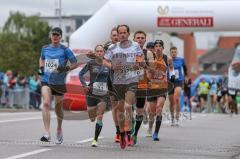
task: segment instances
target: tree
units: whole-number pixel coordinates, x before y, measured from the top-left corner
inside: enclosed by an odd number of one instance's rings
[[[50,30],[50,28],[47,23],[40,20],[38,16],[31,16],[27,17],[24,13],[16,12],[14,13],[10,13],[10,16],[5,24],[1,33],[0,34],[0,69],[5,71],[9,69],[15,72],[25,75],[29,75],[37,71],[38,65],[38,59],[39,61],[41,47],[49,43],[48,35]]]

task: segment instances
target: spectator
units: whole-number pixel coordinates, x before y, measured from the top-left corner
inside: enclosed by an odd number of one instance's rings
[[[37,98],[39,102],[39,97],[38,98],[39,94],[37,92],[39,88],[39,86],[40,84],[38,79],[36,75],[32,75],[34,76],[30,77],[29,81],[30,95],[30,106],[31,106],[36,109],[39,109],[39,103],[38,101],[37,103]]]

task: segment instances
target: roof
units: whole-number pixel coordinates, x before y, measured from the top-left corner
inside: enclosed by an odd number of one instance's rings
[[[218,48],[214,48],[216,49],[211,50],[207,53],[199,58],[199,63],[227,63],[231,62],[234,54],[234,50],[236,49],[231,48],[233,49],[226,48],[228,49],[224,48],[226,49]]]
[[[221,48],[235,48],[235,45],[238,43],[240,43],[240,37],[225,37],[221,36],[218,41],[218,47]]]

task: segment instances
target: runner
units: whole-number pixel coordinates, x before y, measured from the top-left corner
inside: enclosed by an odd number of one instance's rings
[[[128,25],[119,25],[117,28],[119,39],[120,42],[110,47],[105,55],[105,59],[107,59],[102,62],[106,65],[110,67],[114,70],[113,77],[113,88],[116,94],[114,100],[118,102],[116,106],[117,115],[118,123],[119,123],[121,139],[120,140],[120,145],[123,150],[126,146],[134,144],[131,137],[132,111],[132,107],[135,103],[135,93],[129,89],[132,85],[136,85],[138,81],[138,77],[135,70],[137,58],[142,56],[142,51],[138,44],[127,39],[130,34]],[[124,129],[125,123],[126,119],[127,126],[126,130]],[[125,113],[125,109],[126,111],[126,116]],[[125,134],[126,131],[126,136]]]
[[[65,84],[65,79],[67,72],[78,67],[77,59],[76,58],[71,50],[60,43],[62,36],[62,30],[57,27],[51,30],[50,35],[51,40],[51,44],[44,46],[41,51],[41,56],[39,62],[40,69],[39,70],[39,74],[41,74],[42,91],[43,103],[42,114],[44,126],[44,134],[40,140],[44,142],[50,142],[50,111],[51,95],[55,96],[54,97],[55,104],[55,112],[57,116],[57,124],[56,143],[61,144],[63,140],[62,125],[63,116],[62,105],[63,96],[66,91]],[[69,66],[66,65],[69,60],[73,65]]]
[[[170,70],[171,78],[174,78],[173,70],[173,66],[172,59],[166,55],[164,53],[163,55],[164,44],[162,40],[157,40],[154,42],[154,46],[156,57],[153,61],[149,61],[149,66],[150,66],[147,71],[147,75],[148,79],[150,82],[148,85],[149,89],[148,93],[147,100],[149,103],[149,110],[150,108],[149,117],[149,129],[151,130],[153,126],[154,120],[155,115],[156,119],[155,130],[152,136],[152,137],[154,141],[159,141],[159,139],[158,135],[162,120],[162,109],[164,105],[166,99],[166,95],[168,88],[167,73],[168,67]]]
[[[88,111],[92,111],[90,112],[97,115],[95,115],[94,114],[94,118],[97,116],[97,120],[95,128],[95,134],[94,139],[92,142],[92,146],[97,148],[98,144],[98,138],[100,134],[103,124],[102,120],[104,112],[106,108],[106,104],[109,99],[108,89],[107,82],[109,77],[110,71],[108,67],[96,63],[96,58],[95,60],[93,59],[88,62],[80,72],[79,74],[79,78],[83,86],[86,93],[87,93],[86,98],[88,109]],[[98,57],[103,59],[105,53],[104,46],[100,45],[95,46],[95,53]],[[91,84],[87,85],[85,80],[84,79],[84,75],[89,71],[90,73],[90,83]]]
[[[236,116],[238,113],[238,109],[236,99],[237,91],[233,89],[229,89],[228,94],[229,107],[230,111],[230,116],[232,116],[235,112]]]
[[[114,97],[112,93],[110,93],[110,98],[111,103],[112,107],[112,115],[116,129],[115,140],[116,143],[120,142],[120,130],[119,125],[117,119],[117,109],[115,109],[115,105],[118,104],[114,101]],[[107,49],[112,45],[116,44],[119,41],[117,29],[115,26],[111,31],[111,36],[110,34],[111,42],[106,45],[105,46],[105,50],[109,50]],[[111,92],[113,92],[112,86],[113,88],[112,84],[113,76],[112,78],[113,73],[112,71],[111,76],[109,76],[108,84],[109,90]]]
[[[200,112],[203,112],[205,108],[208,95],[209,91],[209,83],[205,81],[205,79],[203,76],[200,80],[200,82],[198,86],[199,95],[200,101]]]
[[[192,120],[192,114],[191,116],[192,110],[192,105],[191,100],[190,100],[192,95],[191,94],[191,84],[192,86],[191,78],[185,77],[184,84],[184,105],[186,106],[188,102],[190,117],[189,119]]]
[[[226,111],[229,107],[228,96],[228,71],[225,71],[222,78],[222,93],[223,105],[224,113],[226,113]]]
[[[173,89],[168,93],[169,97],[170,106],[171,118],[171,126],[179,126],[180,107],[180,98],[181,92],[183,85],[184,81],[184,77],[187,77],[187,68],[185,64],[185,62],[183,58],[177,56],[178,52],[177,48],[175,47],[171,47],[170,50],[170,55],[173,61],[173,65],[175,74],[175,79],[170,79],[169,72],[168,75],[168,80],[172,80],[171,81],[174,85],[174,89]],[[176,116],[174,116],[174,112],[176,112]],[[184,76],[182,71],[182,70],[184,71]],[[176,122],[175,124],[175,120],[176,118]]]
[[[153,62],[156,58],[156,56],[154,52],[154,42],[148,42],[146,46],[147,52],[144,52],[146,64],[149,65],[149,62]],[[149,107],[149,103],[150,102],[146,101],[144,109],[144,116],[143,123],[146,124],[150,122],[150,126],[151,124],[152,126],[151,122],[155,122],[154,121],[150,121],[148,120],[149,110],[150,110]],[[149,128],[147,131],[146,137],[152,137],[152,128]]]
[[[217,82],[215,77],[213,77],[211,83],[210,84],[210,88],[209,95],[210,93],[211,106],[212,110],[210,111],[215,112],[216,112],[217,97],[217,93],[218,87]]]
[[[136,96],[136,112],[135,123],[134,130],[132,135],[134,143],[134,145],[137,144],[137,138],[138,132],[141,126],[141,124],[143,120],[144,111],[145,101],[146,97],[144,96]],[[147,54],[147,50],[143,48],[146,41],[146,33],[142,31],[136,31],[134,34],[134,41],[138,43],[143,51],[145,57],[145,54]],[[145,76],[141,75],[139,76],[139,80],[138,87],[147,89],[146,88],[146,74],[143,75]],[[142,71],[144,71],[143,68]],[[144,61],[143,59],[142,61]]]

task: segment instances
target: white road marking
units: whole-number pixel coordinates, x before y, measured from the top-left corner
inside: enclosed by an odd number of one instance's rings
[[[22,154],[9,157],[3,159],[17,159],[29,156],[37,154],[51,150],[52,149],[41,149],[37,150],[29,152]]]
[[[42,119],[42,116],[38,116],[36,117],[22,118],[17,118],[6,120],[0,120],[0,123],[4,123],[17,122],[25,121],[30,120],[38,120]],[[56,116],[52,116],[51,118],[56,118]]]
[[[19,112],[15,113],[16,112],[12,113],[0,113],[0,116],[13,116],[26,115],[34,115],[41,114],[41,112]]]
[[[79,144],[83,143],[86,143],[91,141],[95,138],[90,138],[83,140],[75,142],[77,143],[81,143]],[[105,138],[101,136],[99,137],[98,138],[98,139],[102,139]]]

